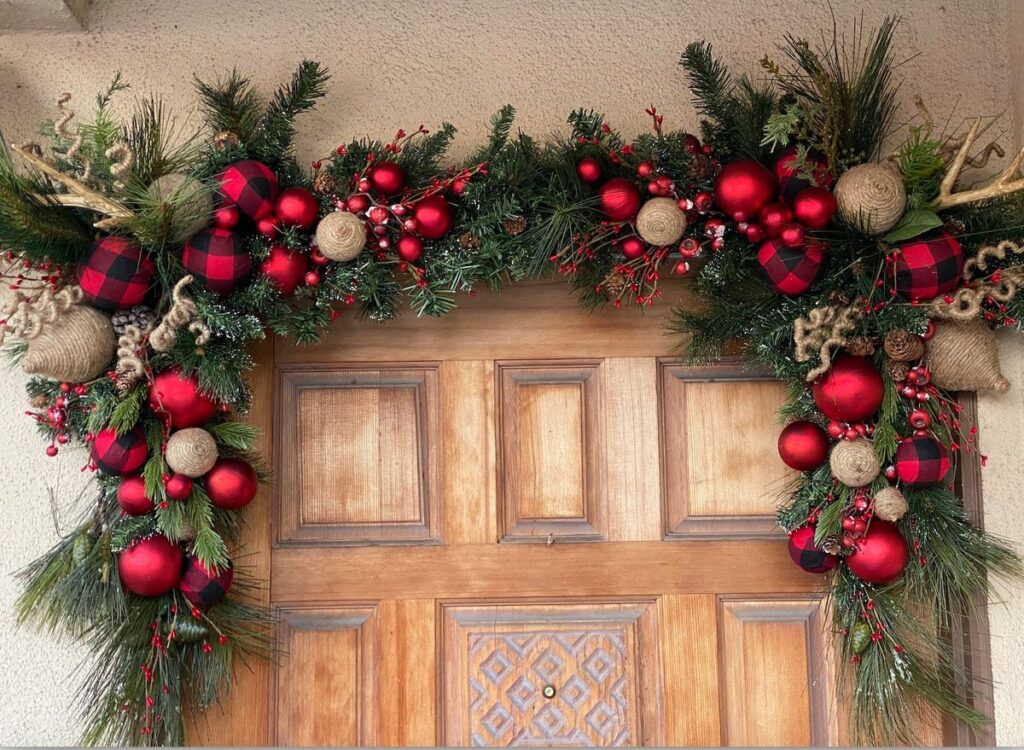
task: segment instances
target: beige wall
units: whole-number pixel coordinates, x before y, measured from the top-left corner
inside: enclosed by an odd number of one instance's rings
[[[36,122],[51,115],[54,96],[67,89],[83,104],[120,68],[139,93],[161,92],[169,105],[184,112],[193,107],[191,72],[211,76],[237,65],[265,88],[286,77],[303,56],[321,60],[335,73],[331,93],[320,110],[302,121],[298,152],[304,160],[319,157],[344,140],[366,133],[388,137],[397,128],[451,121],[460,128],[462,154],[483,137],[488,116],[506,101],[517,105],[524,129],[541,134],[560,129],[569,110],[580,105],[599,109],[628,134],[648,127],[642,108],[654,102],[672,127],[697,125],[676,61],[687,41],[706,37],[735,67],[752,71],[767,47],[786,32],[814,36],[831,24],[826,2],[715,0],[581,0],[541,1],[460,0],[351,2],[97,0],[89,30],[70,34],[6,32],[0,1],[0,124],[10,139],[31,138]],[[9,574],[49,547],[55,536],[46,490],[47,482],[59,486],[64,507],[81,486],[75,460],[47,460],[25,417],[20,375],[0,373],[0,492],[4,532],[0,566],[0,744],[67,744],[77,736],[66,709],[77,684],[72,675],[82,655],[76,648],[27,633],[13,634],[10,610],[17,589]],[[940,120],[958,103],[958,116],[1009,111],[1007,141],[1021,142],[1024,64],[1008,53],[1024,31],[1024,4],[1015,0],[864,0],[851,12],[835,2],[840,21],[849,22],[862,11],[869,26],[898,5],[906,20],[898,36],[906,101],[920,93]],[[988,528],[1019,540],[1022,511],[1020,441],[1024,419],[1024,339],[1004,343],[1007,373],[1016,383],[1010,395],[982,400],[982,440],[991,462],[984,475]],[[1024,629],[1024,591],[1017,590],[1008,606],[991,609],[999,744],[1024,744]]]

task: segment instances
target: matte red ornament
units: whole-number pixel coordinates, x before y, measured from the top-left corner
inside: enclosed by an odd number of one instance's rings
[[[128,309],[142,303],[149,291],[156,270],[153,262],[138,245],[121,236],[107,236],[94,243],[77,269],[77,279],[85,300],[90,305],[109,312]]]
[[[786,247],[795,248],[800,247],[805,242],[805,232],[804,228],[798,225],[791,224],[782,228],[779,238]]]
[[[396,250],[400,258],[407,262],[413,263],[417,261],[421,258],[423,251],[423,242],[419,238],[412,235],[404,235],[398,239]]]
[[[443,195],[437,194],[422,199],[415,204],[413,210],[413,217],[416,223],[416,229],[421,236],[428,239],[440,239],[452,228],[454,221],[450,206]]]
[[[828,456],[829,444],[828,437],[823,429],[815,423],[805,420],[799,420],[791,423],[782,430],[778,440],[778,448],[780,456],[786,465],[799,471],[809,471],[817,468],[823,464]]]
[[[275,214],[271,213],[256,221],[256,231],[261,235],[269,239],[274,239],[277,235],[279,227],[279,219]]]
[[[241,217],[240,213],[237,207],[233,205],[226,205],[215,210],[213,216],[213,220],[216,227],[227,230],[235,228],[240,221]]]
[[[715,200],[722,211],[737,221],[748,220],[756,215],[774,196],[777,182],[771,172],[754,160],[741,160],[726,165],[719,173],[715,181]]]
[[[640,208],[640,194],[638,188],[629,179],[619,177],[610,179],[602,184],[598,191],[602,210],[608,218],[614,221],[626,221],[632,219]]]
[[[141,469],[148,457],[148,446],[142,429],[137,427],[119,436],[113,428],[107,428],[97,433],[92,443],[91,456],[97,467],[106,474],[115,475],[129,475]]]
[[[599,180],[601,175],[601,169],[597,160],[593,157],[584,157],[577,163],[577,174],[582,181],[588,183],[593,183]]]
[[[221,602],[227,595],[230,590],[233,580],[233,567],[230,562],[221,569],[209,568],[202,563],[198,557],[190,554],[185,557],[181,578],[177,585],[179,590],[192,605],[207,609]]]
[[[823,245],[809,243],[804,247],[790,247],[776,239],[767,241],[762,244],[758,254],[758,261],[773,288],[780,293],[793,296],[804,293],[812,286],[820,270],[823,259]]]
[[[316,223],[319,213],[319,204],[312,192],[300,187],[292,187],[281,192],[276,202],[274,211],[281,225],[305,230],[311,227]]]
[[[646,246],[642,240],[634,236],[624,238],[620,245],[620,249],[627,260],[633,260],[642,257],[646,251]]]
[[[837,210],[837,203],[832,193],[828,190],[812,186],[803,189],[795,197],[793,201],[793,213],[796,220],[809,229],[822,229],[828,226]]]
[[[792,211],[782,203],[773,202],[766,205],[761,209],[758,215],[758,222],[765,235],[772,238],[777,237],[780,235],[785,225],[791,221],[793,217]]]
[[[815,528],[810,526],[804,526],[790,533],[788,547],[791,558],[796,565],[808,573],[823,574],[835,568],[838,564],[838,557],[827,553],[814,544]]]
[[[144,478],[140,475],[132,475],[124,478],[117,490],[117,499],[122,511],[131,516],[139,516],[152,512],[155,507],[154,503],[146,494]]]
[[[350,197],[346,203],[348,210],[353,213],[358,213],[366,210],[370,205],[370,201],[368,197],[364,195],[358,194]]]
[[[136,595],[150,597],[163,595],[175,587],[181,577],[184,555],[182,549],[162,535],[157,535],[138,541],[118,555],[118,572],[123,585],[126,590]]]
[[[239,458],[221,458],[205,476],[204,481],[205,489],[212,503],[219,508],[229,510],[237,510],[249,504],[255,496],[258,486],[257,474],[251,465]]]
[[[898,446],[894,464],[898,479],[907,485],[926,485],[938,483],[944,479],[951,467],[951,462],[946,447],[932,435],[925,433],[902,440]]]
[[[183,250],[182,261],[186,270],[211,291],[218,294],[228,294],[232,292],[248,278],[252,270],[252,259],[238,236],[232,231],[211,227],[199,232],[187,242]]]
[[[298,286],[303,283],[305,275],[309,269],[308,258],[304,253],[291,250],[281,245],[273,245],[270,250],[269,256],[261,265],[261,274],[271,280],[272,284],[285,296],[292,295]]]
[[[381,162],[372,168],[369,175],[371,186],[377,191],[385,195],[389,195],[399,192],[406,186],[406,176],[400,165],[394,162]]]
[[[913,301],[928,301],[940,295],[954,291],[962,281],[965,261],[961,245],[956,238],[943,228],[901,244],[897,249],[891,271],[894,289],[904,298]]]
[[[829,418],[842,421],[851,422],[866,420],[875,414],[881,406],[884,394],[884,382],[878,370],[869,358],[842,355],[833,360],[831,368],[813,384],[812,391],[816,405]]]
[[[190,477],[180,474],[174,474],[170,476],[165,484],[165,492],[168,499],[176,501],[185,501],[191,496],[193,488],[193,481]]]
[[[797,158],[797,148],[793,147],[781,153],[774,166],[774,173],[778,182],[782,197],[788,201],[793,201],[802,190],[808,187],[830,188],[833,180],[826,161],[822,158],[808,155],[804,163],[805,168],[798,171],[796,167]],[[812,173],[810,180],[802,174],[809,171]]]
[[[279,188],[277,177],[269,167],[255,160],[242,160],[229,165],[218,177],[220,186],[219,191],[222,205],[235,205],[243,215],[253,221],[257,221],[273,212],[274,204],[278,196]]]
[[[203,425],[213,417],[216,411],[216,404],[211,398],[200,391],[198,380],[195,376],[184,375],[177,367],[157,373],[149,387],[149,406],[157,415],[169,420],[172,429],[181,429]]]
[[[897,578],[903,571],[909,561],[909,550],[906,541],[898,529],[893,525],[876,517],[871,522],[866,534],[856,542],[853,552],[845,558],[847,564],[851,572],[863,581],[873,584],[885,584]]]

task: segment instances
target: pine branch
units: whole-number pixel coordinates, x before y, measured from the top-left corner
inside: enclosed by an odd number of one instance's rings
[[[313,108],[318,100],[326,95],[326,84],[330,77],[326,69],[315,61],[303,60],[289,83],[280,87],[275,93],[263,116],[258,136],[252,142],[252,149],[269,164],[280,164],[291,157],[295,132],[294,122],[297,116]]]

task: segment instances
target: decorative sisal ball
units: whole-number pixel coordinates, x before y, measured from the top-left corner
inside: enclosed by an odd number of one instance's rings
[[[76,383],[90,381],[106,372],[111,364],[117,349],[117,338],[110,318],[99,310],[82,304],[73,306],[63,313],[51,324],[45,326],[39,336],[28,340],[26,355],[21,360],[22,370],[27,374],[40,376],[63,382]]]
[[[177,431],[172,434],[166,443],[165,459],[167,464],[173,472],[192,478],[197,478],[207,473],[217,461],[218,452],[215,440],[205,429],[193,427]]]
[[[147,192],[156,202],[169,226],[167,238],[172,244],[182,244],[205,227],[213,210],[213,197],[200,181],[184,173],[175,172],[159,177],[148,186]]]
[[[901,175],[896,171],[880,164],[873,163],[856,166],[844,173],[835,184],[834,192],[839,214],[845,222],[867,235],[876,236],[886,233],[896,225],[905,211],[907,198]]]
[[[365,223],[354,214],[346,211],[335,211],[324,216],[316,227],[316,241],[320,252],[326,257],[334,261],[345,262],[356,259],[366,245],[367,240],[366,227]]]
[[[132,308],[145,300],[156,271],[154,263],[138,245],[121,236],[107,236],[94,243],[77,269],[77,279],[85,301],[93,306],[109,312]]]
[[[890,522],[898,521],[906,514],[908,507],[905,497],[896,487],[886,487],[878,492],[874,497],[873,505],[874,515],[878,518]]]
[[[936,321],[934,335],[925,345],[927,361],[932,383],[941,388],[951,391],[967,391],[990,390],[1005,392],[1009,389],[1010,383],[1001,372],[997,340],[995,334],[983,320],[974,319],[967,321]]]
[[[833,447],[830,458],[830,466],[833,476],[842,483],[850,487],[862,487],[869,484],[878,476],[881,466],[880,461],[874,450],[872,443],[865,439],[842,440]]]
[[[674,244],[681,238],[686,228],[686,221],[685,214],[679,209],[677,200],[665,197],[657,197],[647,201],[640,209],[635,222],[636,231],[645,242],[657,247],[661,247]]]

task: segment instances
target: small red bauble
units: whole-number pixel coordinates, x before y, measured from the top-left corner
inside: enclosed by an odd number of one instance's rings
[[[142,468],[148,457],[148,446],[143,431],[137,427],[119,436],[113,428],[107,428],[97,433],[92,443],[91,456],[97,467],[106,474],[117,475],[131,474]]]
[[[269,239],[272,239],[277,236],[279,225],[279,220],[277,216],[273,214],[269,214],[256,222],[256,229],[259,234]]]
[[[913,301],[928,301],[940,295],[954,291],[961,284],[964,268],[964,256],[960,243],[946,230],[940,229],[909,241],[899,246],[892,266],[893,286],[903,298]]]
[[[123,585],[126,590],[136,595],[150,597],[162,595],[174,588],[180,580],[184,555],[180,547],[161,535],[157,535],[138,541],[118,555],[118,572]]]
[[[810,526],[805,526],[790,533],[788,547],[791,558],[796,565],[808,573],[823,574],[835,568],[838,564],[838,558],[822,550],[814,544],[815,529]]]
[[[191,496],[193,488],[193,482],[191,478],[181,474],[174,474],[170,476],[165,484],[165,492],[168,499],[176,501],[185,501]]]
[[[251,465],[239,458],[225,458],[219,460],[205,476],[204,483],[206,491],[212,503],[219,508],[229,510],[237,510],[249,504],[255,496],[258,486],[257,474]]]
[[[308,259],[305,254],[292,250],[280,245],[273,245],[270,250],[269,257],[261,264],[261,273],[271,280],[272,284],[285,296],[293,294],[298,286],[302,284],[308,268]]]
[[[885,584],[897,578],[903,571],[909,561],[909,551],[906,541],[898,529],[890,523],[874,518],[864,536],[855,543],[854,550],[845,560],[851,572],[865,582],[875,584]]]
[[[251,220],[256,221],[272,213],[279,190],[278,178],[269,167],[255,160],[243,160],[229,165],[219,176],[221,203],[225,205],[236,205],[240,212]]]
[[[633,235],[624,239],[621,243],[620,248],[624,256],[629,260],[633,260],[642,257],[646,251],[646,247],[643,241]]]
[[[316,223],[319,213],[319,204],[312,192],[300,187],[292,187],[281,192],[276,202],[274,211],[281,225],[305,230],[311,227]]]
[[[762,208],[758,215],[759,224],[764,233],[769,237],[778,237],[781,233],[785,225],[791,221],[793,217],[791,210],[782,203],[769,203]]]
[[[194,606],[207,609],[223,601],[230,589],[233,581],[233,567],[230,562],[223,569],[213,569],[206,567],[195,555],[186,555],[184,562],[182,574],[177,586],[188,601]]]
[[[229,294],[249,277],[252,269],[252,259],[237,235],[227,230],[211,227],[199,232],[188,241],[183,250],[182,261],[186,270],[211,291],[218,294]]]
[[[122,511],[131,516],[139,516],[152,512],[155,506],[153,502],[146,494],[144,478],[140,475],[132,475],[124,478],[117,490],[117,499]]]
[[[423,242],[419,238],[412,235],[404,235],[398,239],[396,250],[400,258],[407,262],[413,263],[417,261],[421,258],[423,251]]]
[[[237,207],[233,205],[226,205],[214,210],[213,219],[215,226],[221,229],[229,230],[235,228],[238,224],[241,218],[240,213]]]
[[[795,197],[793,201],[793,212],[796,220],[809,229],[823,229],[830,223],[837,209],[837,203],[832,193],[828,190],[812,186],[803,189]]]
[[[131,308],[144,301],[151,285],[156,271],[154,263],[139,246],[120,236],[107,236],[94,243],[77,269],[77,279],[86,302],[92,306],[110,312]]]
[[[357,213],[364,211],[369,207],[370,201],[367,196],[358,194],[350,197],[347,201],[347,207],[350,212]]]
[[[440,239],[452,228],[454,221],[450,206],[443,195],[433,195],[422,199],[416,203],[413,209],[413,216],[418,233],[426,239]]]
[[[369,175],[371,186],[377,191],[385,195],[390,195],[401,191],[406,183],[406,176],[400,165],[394,162],[381,162],[372,168]]]
[[[834,360],[829,370],[814,383],[812,391],[816,405],[829,418],[842,421],[853,422],[865,420],[875,414],[881,406],[884,394],[884,380],[870,358],[841,355]]]
[[[715,181],[715,199],[722,211],[737,221],[748,220],[756,215],[771,199],[775,193],[776,183],[774,176],[764,167],[754,160],[741,160],[727,165],[720,171]]]
[[[216,404],[211,398],[201,392],[197,378],[193,376],[185,376],[177,367],[157,373],[149,387],[149,404],[151,409],[160,416],[168,420],[173,429],[181,429],[203,425],[213,417],[216,411]]]
[[[803,227],[791,224],[784,227],[780,233],[779,238],[786,247],[795,248],[800,247],[805,242],[805,231]]]
[[[788,295],[798,295],[807,291],[813,284],[820,270],[823,259],[823,246],[816,244],[809,244],[805,247],[790,247],[777,240],[768,240],[762,244],[758,254],[758,261],[773,288],[780,293]]]
[[[941,442],[928,433],[915,435],[900,442],[894,462],[898,479],[907,485],[926,485],[938,483],[944,479],[950,468],[951,464],[947,449]]]
[[[796,147],[792,147],[781,154],[774,165],[774,172],[784,199],[791,202],[804,189],[811,186],[822,188],[829,188],[832,182],[832,176],[824,159],[808,156],[804,163],[805,168],[798,171],[801,173],[812,172],[812,180],[800,175],[796,169],[797,153]]]
[[[583,157],[577,164],[577,174],[582,181],[588,183],[593,183],[599,180],[601,175],[601,169],[599,163],[594,157]]]
[[[632,219],[640,208],[640,194],[638,188],[628,179],[619,177],[610,179],[601,185],[598,191],[602,210],[611,221],[626,221]]]
[[[778,448],[780,456],[786,465],[799,471],[809,471],[817,468],[822,465],[828,456],[829,444],[828,437],[823,429],[812,422],[804,420],[800,420],[791,423],[784,428],[778,439]]]

